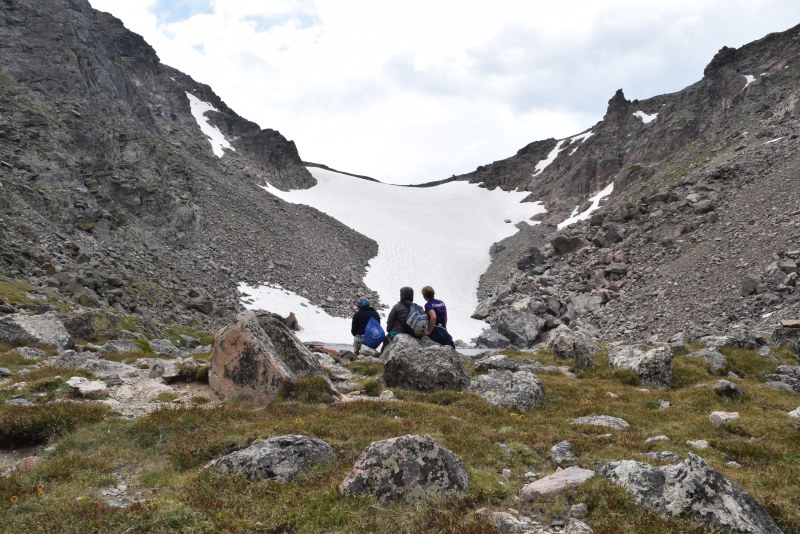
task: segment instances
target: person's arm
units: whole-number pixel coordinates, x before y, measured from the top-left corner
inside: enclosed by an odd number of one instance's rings
[[[387,335],[391,330],[392,325],[396,320],[396,316],[397,312],[396,310],[396,306],[391,309],[387,318],[387,330],[386,328]]]
[[[356,334],[357,314],[353,316],[351,327],[351,335],[355,336]]]
[[[427,311],[428,321],[428,329],[426,335],[430,335],[433,331],[436,325],[436,315],[435,310],[431,309]]]

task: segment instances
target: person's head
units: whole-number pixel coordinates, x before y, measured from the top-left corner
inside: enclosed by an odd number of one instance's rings
[[[428,301],[433,299],[435,294],[434,289],[430,286],[424,286],[421,290],[422,295],[425,300]]]
[[[360,308],[365,308],[369,307],[369,301],[365,296],[364,298],[363,296],[359,298],[357,302],[357,306]]]
[[[401,302],[402,300],[413,301],[413,290],[411,287],[405,286],[400,289],[400,298]]]

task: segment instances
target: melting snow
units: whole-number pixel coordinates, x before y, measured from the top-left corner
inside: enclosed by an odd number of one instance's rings
[[[777,142],[783,139],[783,137],[779,137],[768,141],[764,143],[765,145]]]
[[[535,167],[534,172],[532,176],[536,176],[539,174],[553,162],[556,158],[561,149],[562,145],[569,139],[563,139],[558,142],[545,159],[539,161]]]
[[[641,119],[643,123],[647,124],[651,122],[657,118],[658,113],[648,114],[643,111],[638,111],[632,114]]]
[[[298,332],[298,337],[305,341],[318,341],[336,343],[352,343],[352,336],[349,335],[351,323],[351,319],[334,317],[330,316],[327,312],[311,303],[305,298],[277,285],[256,287],[241,283],[238,291],[250,295],[242,300],[247,309],[263,309],[286,316],[290,313],[294,313],[302,330]]]
[[[202,101],[193,95],[187,92],[190,104],[192,114],[200,127],[202,132],[208,137],[215,155],[219,157],[223,157],[225,148],[236,151],[235,150],[216,126],[211,125],[208,121],[209,119],[204,114],[209,111],[219,111],[210,104]]]
[[[490,265],[489,247],[494,243],[516,233],[516,224],[546,210],[540,203],[520,202],[529,194],[525,192],[505,192],[498,188],[492,191],[464,182],[453,182],[426,188],[394,186],[365,180],[313,167],[310,171],[319,183],[310,189],[284,192],[266,184],[265,189],[289,202],[309,205],[335,218],[378,243],[378,254],[370,261],[365,278],[366,285],[378,293],[383,304],[391,307],[398,301],[400,287],[407,285],[415,289],[415,302],[423,304],[420,288],[430,284],[448,307],[449,329],[454,338],[469,341],[489,325],[470,317],[477,306],[477,289],[480,277]],[[299,297],[271,287],[245,289],[256,302],[245,306],[252,309],[262,307],[280,314],[295,311],[303,329],[299,334],[300,339],[350,343],[350,320],[326,317],[323,312],[301,304]],[[305,322],[299,315],[309,310],[314,311]]]
[[[613,191],[614,182],[612,182],[597,194],[589,199],[592,203],[590,207],[582,213],[578,213],[579,206],[576,206],[569,218],[556,225],[559,230],[576,222],[588,219],[591,214],[599,208],[600,201],[610,195]]]
[[[583,142],[593,135],[593,132],[590,131],[570,138],[570,143],[574,143],[576,141],[581,141],[575,147],[568,155],[572,155],[576,152]]]
[[[743,89],[747,87],[756,80],[755,76],[751,75],[744,75],[745,79],[746,77],[746,82],[747,82]]]

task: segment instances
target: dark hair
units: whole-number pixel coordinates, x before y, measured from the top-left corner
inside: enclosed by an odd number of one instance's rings
[[[424,286],[421,291],[423,296],[426,300],[429,300],[434,298],[435,293],[432,287],[430,286]]]

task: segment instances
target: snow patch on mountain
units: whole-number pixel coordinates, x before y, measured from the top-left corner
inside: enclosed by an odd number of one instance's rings
[[[422,286],[431,285],[448,307],[448,328],[454,338],[468,341],[480,334],[487,324],[470,317],[477,306],[477,290],[480,277],[490,265],[489,247],[494,243],[512,235],[517,231],[515,225],[545,211],[541,203],[521,202],[529,193],[502,191],[499,187],[491,191],[473,184],[457,181],[433,187],[403,187],[374,182],[314,167],[308,167],[318,184],[309,189],[284,192],[266,184],[263,189],[289,202],[311,206],[335,218],[378,243],[378,255],[370,261],[364,282],[376,292],[385,306],[383,313],[399,299],[399,288],[407,285],[415,289],[415,302],[423,303],[420,292]],[[306,329],[299,333],[302,340],[350,341],[349,324],[342,326],[344,338],[337,333],[321,333],[311,324],[300,324]],[[264,306],[278,313],[299,312],[295,309],[281,311]],[[257,298],[256,288],[251,288],[246,292]]]
[[[539,174],[543,171],[553,162],[554,162],[559,153],[562,149],[562,146],[566,143],[567,139],[563,139],[558,142],[545,159],[542,160],[537,163],[532,174],[533,178]]]
[[[595,133],[590,131],[582,134],[577,135],[569,139],[571,144],[576,141],[580,141],[580,143],[576,144],[575,148],[569,153],[570,156],[574,154],[582,144],[585,141]]]
[[[208,138],[211,144],[214,154],[220,158],[224,156],[224,149],[235,150],[217,127],[209,123],[209,119],[204,114],[209,111],[219,111],[210,104],[199,99],[190,93],[186,92],[187,97],[189,98],[191,111],[201,130]]]
[[[746,84],[743,89],[748,87],[749,85],[755,81],[756,77],[753,75],[744,75],[744,76],[746,80]],[[762,76],[764,75],[762,72]]]
[[[584,211],[578,214],[579,206],[576,206],[569,218],[556,225],[559,230],[576,222],[588,219],[592,213],[598,209],[601,201],[612,193],[614,188],[613,182],[612,182],[598,193],[589,199],[593,203]]]
[[[657,118],[658,113],[648,114],[643,111],[638,111],[633,113],[633,117],[634,116],[642,120],[642,122],[646,124],[651,122]]]

